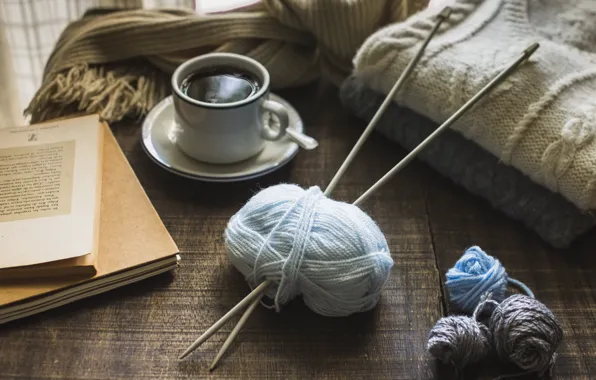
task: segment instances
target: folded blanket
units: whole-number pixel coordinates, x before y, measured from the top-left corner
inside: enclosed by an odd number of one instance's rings
[[[556,248],[566,248],[573,240],[596,224],[596,218],[591,214],[580,211],[576,206],[561,196],[537,184],[517,170],[500,162],[496,157],[455,131],[447,130],[431,143],[420,153],[419,158],[443,175],[472,193],[487,200],[492,206],[512,218],[521,222],[530,229],[535,231],[541,238]],[[377,126],[377,130],[385,136],[409,150],[413,149],[437,127],[437,123],[406,108],[391,104]],[[340,92],[342,103],[359,117],[369,121],[386,96],[369,89],[364,79],[352,76],[343,83]]]
[[[519,68],[487,98],[464,116],[453,128],[499,158],[502,162],[513,166],[536,182],[562,195],[583,210],[596,209],[596,68],[596,8],[593,0],[455,0],[452,14],[440,32],[430,43],[419,65],[403,90],[395,97],[398,103],[419,113],[438,123],[445,120],[535,41],[541,46],[529,60]],[[422,40],[434,23],[435,10],[426,10],[401,23],[393,24],[380,30],[367,39],[355,58],[355,72],[362,75],[372,72],[370,84],[373,89],[386,94],[415,53]]]

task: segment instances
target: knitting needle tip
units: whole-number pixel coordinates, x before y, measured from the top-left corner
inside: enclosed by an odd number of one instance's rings
[[[448,6],[444,8],[443,9],[437,16],[437,18],[443,19],[447,19],[450,15],[452,12],[452,8]]]
[[[183,354],[179,356],[179,360],[182,360],[183,359],[191,353],[194,349],[195,348],[191,346],[191,347],[188,348]]]
[[[539,43],[534,43],[525,50],[524,49],[524,54],[527,58],[528,57],[534,53],[539,47],[540,46]]]
[[[217,354],[209,369],[211,371],[216,367],[218,363],[230,346],[240,331],[256,308],[259,304],[261,300],[265,293],[254,299],[242,316],[234,328],[229,335]]]

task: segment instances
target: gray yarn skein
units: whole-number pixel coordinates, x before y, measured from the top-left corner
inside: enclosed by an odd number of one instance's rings
[[[427,347],[427,351],[435,358],[446,364],[451,364],[458,370],[463,368],[468,365],[476,363],[486,356],[490,352],[491,346],[491,333],[488,327],[478,321],[478,316],[489,300],[488,295],[483,301],[478,304],[472,316],[448,316],[440,319],[429,333]]]
[[[427,345],[428,352],[435,358],[446,364],[451,364],[456,368],[461,369],[468,365],[473,364],[479,361],[488,354],[490,350],[489,329],[485,326],[472,318],[465,316],[449,316],[440,319],[430,332]]]
[[[556,358],[556,351],[563,337],[563,329],[549,308],[536,299],[524,295],[518,294],[509,297],[497,306],[490,318],[489,326],[492,336],[494,348],[501,359],[512,362],[525,371],[537,373],[543,375],[551,370]]]

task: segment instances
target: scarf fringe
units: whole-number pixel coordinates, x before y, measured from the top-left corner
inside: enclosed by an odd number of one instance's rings
[[[25,110],[25,115],[30,116],[32,124],[63,117],[70,114],[99,114],[101,119],[110,122],[116,122],[126,118],[139,119],[170,92],[168,76],[145,62],[141,64],[120,64],[111,68],[104,66],[91,66],[84,64],[76,65],[66,70],[48,76]]]

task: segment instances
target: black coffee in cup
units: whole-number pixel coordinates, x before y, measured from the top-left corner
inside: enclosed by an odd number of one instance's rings
[[[215,68],[207,68],[193,73],[183,80],[180,86],[181,92],[191,98],[202,102],[218,104],[232,103],[248,99],[259,91],[260,87],[259,81],[253,74],[233,67],[219,67]]]

